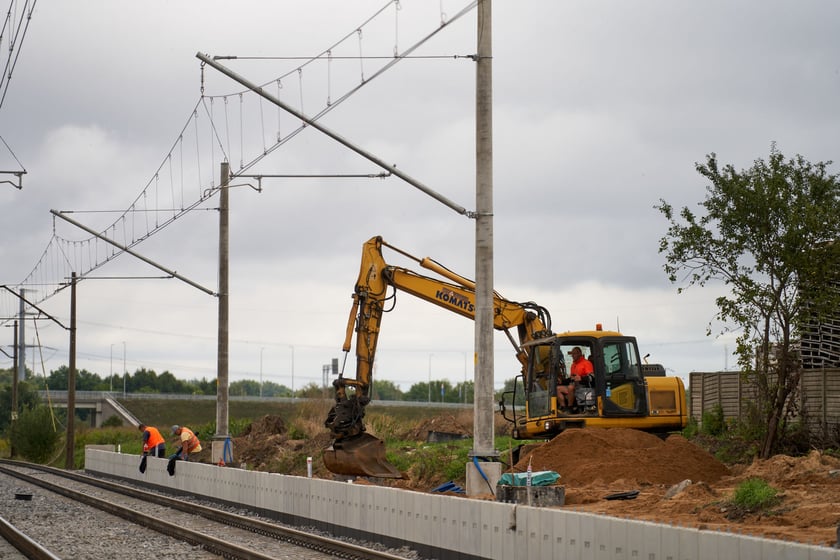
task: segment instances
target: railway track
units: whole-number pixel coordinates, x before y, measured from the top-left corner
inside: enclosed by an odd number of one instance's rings
[[[0,516],[0,536],[5,540],[0,542],[0,558],[11,560],[25,559],[30,560],[60,560],[60,558],[31,538],[24,532],[20,530],[5,519]]]
[[[0,475],[13,477],[27,484],[39,487],[70,500],[123,519],[132,525],[145,528],[189,544],[190,557],[195,558],[196,549],[227,558],[247,560],[267,560],[280,557],[305,559],[338,558],[369,560],[396,560],[405,557],[332,538],[195,503],[180,497],[176,498],[69,471],[14,461],[0,460]],[[122,556],[129,555],[134,551],[126,550]]]

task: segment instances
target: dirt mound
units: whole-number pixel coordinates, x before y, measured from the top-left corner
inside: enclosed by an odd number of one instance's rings
[[[822,454],[814,449],[807,457],[793,457],[785,455],[778,455],[762,461],[757,459],[741,473],[741,478],[762,478],[772,485],[787,485],[821,483],[828,477],[830,472],[840,470],[840,459]]]
[[[587,484],[598,480],[607,483],[623,480],[649,484],[675,484],[687,479],[712,483],[729,474],[729,469],[707,452],[678,435],[669,436],[665,441],[652,434],[630,429],[606,429],[585,428],[568,430],[522,457],[514,467],[515,472],[524,472],[530,460],[534,471],[551,470],[561,475],[560,483],[578,485]]]
[[[430,432],[437,432],[460,435],[472,437],[472,430],[466,427],[453,416],[449,414],[446,414],[425,420],[406,434],[405,439],[417,441],[426,441],[427,437]]]
[[[257,470],[265,470],[272,461],[276,460],[279,452],[284,449],[293,450],[300,445],[290,444],[285,423],[281,417],[272,415],[266,415],[248,426],[241,435],[232,439],[234,454],[237,464],[246,464],[250,468]]]
[[[286,432],[286,428],[285,423],[281,417],[274,415],[266,415],[257,421],[249,424],[240,436],[243,437],[251,435],[256,437],[259,436],[282,434]]]

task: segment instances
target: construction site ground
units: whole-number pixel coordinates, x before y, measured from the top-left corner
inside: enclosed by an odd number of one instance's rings
[[[586,429],[570,429],[549,441],[525,446],[511,471],[524,473],[530,460],[532,471],[555,471],[560,477],[556,483],[566,488],[563,508],[708,530],[718,530],[810,544],[831,546],[836,543],[840,514],[840,458],[818,451],[802,457],[778,456],[745,464],[725,465],[698,445],[679,435],[671,435],[664,439],[652,434],[628,429]],[[277,464],[291,465],[285,474],[306,475],[305,456],[313,456],[313,477],[333,478],[324,467],[320,452],[329,442],[328,434],[322,432],[307,438],[291,439],[281,417],[267,416],[249,426],[247,432],[233,439],[236,467],[244,464],[250,469],[276,471]],[[751,478],[760,478],[779,491],[778,504],[759,512],[742,511],[730,503],[737,485]],[[471,435],[471,418],[442,415],[421,422],[407,430],[404,438],[423,446],[430,432]],[[406,480],[358,479],[358,483],[394,486],[427,493],[448,480],[413,477],[410,469]],[[639,491],[634,499],[605,499],[616,493]],[[198,460],[210,461],[209,450],[204,450]],[[488,494],[471,498],[493,500],[495,496]]]

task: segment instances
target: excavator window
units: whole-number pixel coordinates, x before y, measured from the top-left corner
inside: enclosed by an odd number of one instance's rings
[[[603,351],[605,366],[605,380],[608,393],[607,398],[623,409],[634,410],[641,404],[638,400],[637,388],[638,382],[641,378],[641,368],[635,344],[629,341],[606,342],[603,347]]]

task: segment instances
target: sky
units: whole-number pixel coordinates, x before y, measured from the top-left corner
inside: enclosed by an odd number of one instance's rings
[[[222,160],[231,165],[229,380],[260,379],[296,388],[324,381],[325,366],[339,360],[363,243],[375,235],[413,255],[432,258],[464,276],[474,277],[475,223],[397,177],[369,178],[384,169],[254,95],[238,82],[195,57],[200,52],[297,109],[349,142],[468,210],[475,210],[475,88],[476,14],[465,1],[377,0],[240,1],[179,0],[55,2],[40,0],[34,11],[0,110],[0,134],[14,155],[0,145],[0,170],[26,169],[22,190],[1,182],[0,284],[45,292],[48,284],[67,280],[69,266],[85,274],[77,289],[77,367],[105,376],[143,367],[189,380],[216,377],[217,304],[218,276],[218,195],[202,198],[218,186]],[[789,158],[799,153],[811,162],[834,160],[840,143],[840,72],[839,3],[826,1],[671,2],[662,0],[569,2],[496,0],[493,6],[493,245],[495,290],[511,301],[534,301],[551,311],[553,331],[592,329],[597,322],[637,338],[641,353],[687,381],[690,372],[735,368],[734,335],[716,320],[714,300],[725,288],[714,284],[682,291],[667,280],[658,246],[668,224],[655,207],[660,201],[697,208],[708,186],[694,168],[711,154],[741,170],[768,156],[773,144]],[[443,379],[456,383],[473,378],[474,322],[398,292],[395,309],[383,318],[374,375],[407,389],[414,383]],[[40,376],[68,363],[69,333],[53,320],[27,321],[27,365]],[[72,222],[53,215],[52,210],[128,244],[141,256],[190,280],[164,279],[162,271],[129,254],[115,255]],[[495,333],[495,388],[519,372],[512,349],[502,333]],[[70,324],[70,290],[62,290],[37,304],[65,327]],[[0,295],[3,320],[17,311],[17,298]],[[14,334],[5,321],[0,347],[10,354]],[[418,270],[415,264],[387,251],[386,262]],[[396,62],[394,56],[416,45],[410,56]],[[0,367],[11,367],[11,359],[0,354]],[[351,351],[344,373],[355,370]]]

